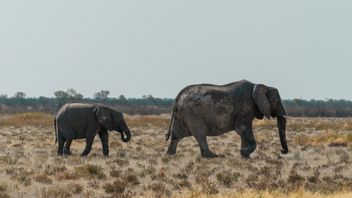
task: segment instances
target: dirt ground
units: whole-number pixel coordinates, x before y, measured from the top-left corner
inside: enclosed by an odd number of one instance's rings
[[[169,117],[167,116],[148,118],[129,116],[127,120],[133,135],[130,143],[123,143],[118,133],[110,132],[110,157],[103,157],[99,137],[97,135],[91,152],[87,158],[79,157],[85,146],[84,140],[74,141],[71,148],[72,155],[67,157],[56,156],[57,146],[54,142],[54,129],[49,126],[12,126],[6,125],[0,126],[0,197],[135,197],[188,197],[225,195],[229,197],[236,197],[237,193],[252,191],[258,192],[278,192],[282,195],[298,191],[318,192],[322,195],[332,195],[338,192],[352,193],[352,130],[348,126],[352,119],[292,118],[288,119],[287,135],[290,152],[286,156],[280,153],[281,147],[275,122],[265,121],[257,121],[255,125],[255,134],[258,145],[256,150],[248,160],[240,158],[240,137],[233,131],[220,136],[208,138],[209,146],[215,153],[224,155],[224,157],[212,159],[205,159],[201,157],[198,145],[193,137],[184,138],[180,143],[175,156],[169,156],[165,154],[169,142],[164,141]]]

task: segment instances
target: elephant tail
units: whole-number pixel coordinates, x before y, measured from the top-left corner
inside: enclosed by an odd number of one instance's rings
[[[55,136],[55,145],[57,142],[57,138],[58,134],[57,131],[57,126],[56,119],[55,117],[54,122]]]
[[[168,131],[166,135],[164,136],[166,136],[166,140],[164,141],[168,141],[172,134],[171,129],[173,125],[175,119],[176,109],[176,102],[173,106],[173,109],[170,122]]]

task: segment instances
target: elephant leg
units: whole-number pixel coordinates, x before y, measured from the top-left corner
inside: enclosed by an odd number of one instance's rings
[[[173,137],[171,138],[171,142],[168,148],[167,153],[167,154],[172,155],[176,154],[176,152],[177,146],[181,138]]]
[[[208,146],[206,135],[207,135],[209,130],[208,129],[206,126],[206,125],[203,120],[198,119],[194,119],[195,116],[190,113],[189,113],[184,116],[184,120],[187,127],[191,134],[194,136],[198,143],[200,147],[201,154],[203,157],[210,158],[218,157],[215,153],[211,152]]]
[[[252,123],[249,121],[241,121],[236,123],[236,129],[235,127],[236,132],[240,135],[241,139],[241,148],[240,152],[242,157],[245,158],[249,158],[249,156],[256,148],[256,143],[255,138],[252,131]]]
[[[65,138],[61,135],[62,134],[58,132],[58,152],[57,150],[58,155],[62,156],[63,154],[63,150],[65,142]]]
[[[208,146],[207,139],[206,140],[206,135],[194,135],[200,147],[201,153],[202,156],[208,158],[214,158],[219,156],[212,152],[211,152]]]
[[[64,151],[63,151],[65,155],[71,155],[70,148],[71,144],[73,140],[71,139],[67,139],[64,147]]]
[[[109,154],[109,147],[108,145],[109,141],[108,137],[109,139],[108,132],[106,131],[102,131],[98,133],[100,134],[99,135],[101,142],[103,151],[103,155],[106,156],[110,155]]]
[[[91,150],[94,139],[95,136],[90,136],[86,138],[86,145],[85,149],[81,155],[83,157],[87,156],[90,152]]]
[[[167,154],[172,155],[176,154],[177,146],[179,142],[183,137],[190,136],[191,134],[187,129],[183,128],[181,124],[180,123],[179,119],[176,117],[175,117],[172,124],[170,131],[171,135],[171,141],[167,151]]]

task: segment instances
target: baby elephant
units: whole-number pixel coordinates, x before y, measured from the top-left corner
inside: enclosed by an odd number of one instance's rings
[[[74,139],[86,139],[86,146],[81,156],[87,156],[91,150],[92,144],[96,134],[99,134],[103,149],[103,154],[107,157],[109,153],[108,142],[108,131],[114,130],[120,132],[122,141],[127,143],[131,138],[131,133],[123,117],[123,114],[101,104],[90,104],[73,103],[69,104],[66,104],[62,106],[56,115],[54,122],[56,139],[55,142],[58,142],[58,155],[62,155],[65,154],[70,155],[70,145]]]

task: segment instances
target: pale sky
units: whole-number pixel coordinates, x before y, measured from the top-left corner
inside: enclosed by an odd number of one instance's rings
[[[181,89],[189,84],[204,83],[223,84],[243,79],[278,87],[282,98],[323,99],[327,98],[352,100],[352,1],[310,0],[283,1],[279,0],[234,1],[179,0],[175,1],[161,0],[120,1],[116,0],[93,1],[87,0],[21,0],[5,0],[0,2],[0,93],[11,96],[17,91],[24,91],[29,96],[53,96],[54,91],[74,88],[86,97],[90,97],[99,90],[110,90],[112,96],[140,97],[149,94],[158,97],[167,97],[174,98]]]

